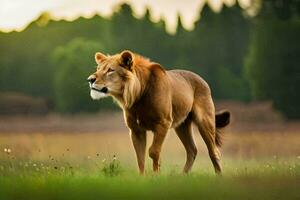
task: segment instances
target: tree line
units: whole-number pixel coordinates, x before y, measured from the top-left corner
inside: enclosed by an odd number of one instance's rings
[[[79,18],[73,22],[63,21],[52,21],[51,14],[45,13],[34,21],[22,32],[0,33],[0,91],[14,91],[36,96],[43,97],[52,104],[55,111],[70,113],[86,111],[98,111],[102,109],[112,109],[116,107],[108,100],[100,101],[96,103],[90,99],[86,77],[95,70],[94,53],[98,50],[111,55],[125,49],[129,49],[162,64],[167,69],[173,69],[177,68],[191,70],[201,75],[210,84],[214,98],[219,99],[231,99],[243,101],[260,100],[272,100],[276,108],[280,110],[289,118],[296,118],[300,116],[298,102],[300,97],[296,90],[299,83],[299,68],[300,38],[299,5],[297,0],[284,1],[278,0],[268,0],[262,2],[259,14],[255,17],[250,17],[237,4],[231,7],[225,7],[218,13],[214,13],[206,4],[202,10],[200,19],[196,21],[194,30],[188,31],[183,28],[180,16],[178,16],[178,27],[175,35],[166,33],[164,20],[154,23],[150,20],[150,10],[140,19],[133,16],[131,7],[126,4],[121,5],[109,20],[97,15],[89,19]]]

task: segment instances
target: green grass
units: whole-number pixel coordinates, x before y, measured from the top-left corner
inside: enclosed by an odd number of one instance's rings
[[[18,160],[10,158],[5,160],[0,160],[0,199],[110,199],[211,199],[300,199],[300,169],[299,158],[288,160],[276,160],[276,159],[261,161],[246,160],[242,161],[228,160],[224,161],[224,172],[222,177],[215,176],[211,169],[193,169],[192,173],[188,175],[183,175],[178,167],[170,166],[163,168],[160,174],[152,174],[150,169],[147,170],[148,173],[144,176],[138,176],[135,168],[127,166],[123,166],[118,160],[114,159],[98,162],[90,161],[90,165],[86,162],[68,162],[63,160],[59,160],[51,162],[31,161]]]

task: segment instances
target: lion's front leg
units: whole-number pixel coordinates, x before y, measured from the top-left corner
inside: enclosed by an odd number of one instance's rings
[[[130,132],[132,141],[136,154],[138,165],[140,173],[140,174],[144,174],[144,170],[145,166],[144,165],[145,161],[145,157],[146,141],[146,132],[147,131],[139,129],[141,130],[131,130]]]
[[[152,158],[153,162],[153,170],[154,172],[158,172],[159,170],[160,153],[161,151],[162,145],[167,133],[169,126],[161,125],[157,125],[154,130],[153,133],[154,131],[153,141],[151,146],[149,149],[149,156]]]
[[[144,170],[145,166],[144,167],[145,159],[146,139],[146,130],[140,127],[137,123],[137,121],[135,115],[132,115],[130,112],[124,111],[124,116],[127,127],[130,129],[130,134],[131,138],[136,154],[140,174],[144,174]]]

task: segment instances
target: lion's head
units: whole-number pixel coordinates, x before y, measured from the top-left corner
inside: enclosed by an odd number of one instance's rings
[[[111,56],[107,56],[99,52],[95,54],[95,59],[98,66],[96,71],[88,77],[90,88],[90,94],[92,99],[96,100],[100,99],[104,97],[111,96],[115,98],[122,106],[129,107],[131,106],[138,95],[140,89],[139,82],[134,69],[134,54],[131,52],[126,50],[119,54]]]

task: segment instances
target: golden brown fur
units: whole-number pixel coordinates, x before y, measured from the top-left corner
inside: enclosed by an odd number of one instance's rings
[[[221,140],[220,129],[229,124],[230,114],[227,110],[216,115],[214,106],[208,84],[198,75],[189,71],[179,70],[172,70],[168,71],[164,70],[162,66],[129,51],[123,51],[122,53],[111,56],[106,56],[100,53],[96,53],[95,57],[98,64],[97,71],[89,77],[92,98],[97,99],[103,96],[111,96],[116,99],[123,110],[126,124],[130,130],[132,140],[136,153],[139,168],[141,173],[144,173],[144,168],[146,141],[146,131],[152,131],[154,134],[152,145],[149,149],[149,155],[153,161],[153,170],[158,172],[159,168],[160,153],[162,145],[167,132],[170,128],[174,128],[178,136],[182,142],[187,152],[187,160],[184,168],[184,172],[190,171],[197,153],[197,151],[192,134],[192,122],[196,125],[207,146],[210,157],[217,173],[221,172],[220,155],[218,148],[221,144]]]

